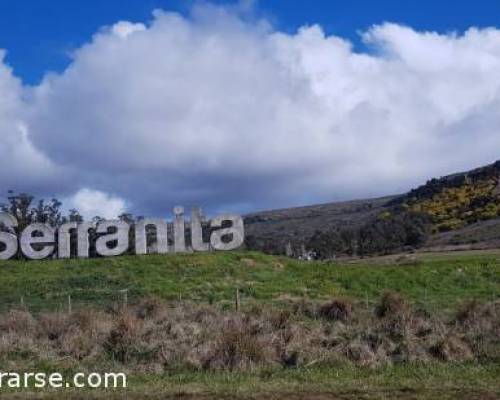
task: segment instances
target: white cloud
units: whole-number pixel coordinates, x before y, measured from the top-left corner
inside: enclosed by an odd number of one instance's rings
[[[66,193],[87,187],[116,194],[132,202],[139,213],[166,213],[175,203],[241,208],[259,208],[399,192],[437,175],[478,166],[500,158],[500,29],[471,29],[462,34],[429,33],[394,24],[375,25],[362,36],[371,49],[370,53],[354,53],[348,40],[324,34],[320,26],[302,27],[295,35],[276,31],[265,21],[245,21],[232,10],[212,6],[198,7],[190,18],[158,11],[148,26],[123,21],[94,35],[92,41],[76,51],[70,67],[61,74],[49,74],[39,86],[29,91],[29,105],[20,102],[22,87],[9,72],[1,71],[11,86],[4,89],[17,105],[11,114],[22,115],[32,155],[23,157],[37,162],[39,174],[52,179],[57,171],[64,171],[67,180],[59,188]],[[0,127],[15,120],[0,104]],[[0,151],[10,152],[2,138]],[[18,174],[23,180],[27,171]]]
[[[12,69],[4,63],[5,51],[0,49],[0,184],[6,191],[20,184],[19,177],[23,178],[24,184],[40,188],[51,186],[54,182],[54,178],[57,174],[51,161],[42,154],[33,144],[29,138],[25,122],[27,104],[23,100],[23,88],[21,82],[12,74]]]
[[[99,216],[108,219],[116,219],[121,214],[126,211],[126,201],[118,197],[114,197],[106,193],[100,191],[85,188],[81,189],[70,198],[68,200],[69,208],[76,208],[86,220],[90,220],[93,216]]]
[[[127,38],[127,37],[135,32],[142,31],[146,29],[145,25],[140,23],[131,23],[127,21],[120,21],[112,26],[111,31],[114,34],[123,39]]]

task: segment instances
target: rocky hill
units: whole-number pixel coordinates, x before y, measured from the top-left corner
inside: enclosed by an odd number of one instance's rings
[[[282,252],[289,242],[295,247],[304,247],[310,238],[318,231],[325,232],[333,229],[342,230],[355,230],[381,218],[386,218],[396,214],[407,213],[418,213],[428,217],[431,225],[429,238],[424,246],[436,248],[481,248],[500,247],[500,160],[492,164],[469,171],[432,179],[423,185],[404,194],[373,199],[358,200],[260,212],[247,215],[245,221],[248,247],[275,252]]]

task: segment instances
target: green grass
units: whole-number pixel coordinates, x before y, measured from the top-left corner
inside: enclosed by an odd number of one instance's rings
[[[262,370],[248,373],[230,372],[176,372],[171,374],[157,375],[148,374],[127,376],[127,389],[57,389],[34,392],[30,389],[24,390],[16,397],[12,390],[3,390],[4,398],[33,398],[36,392],[37,398],[64,399],[115,398],[142,399],[148,398],[216,399],[318,399],[409,399],[467,399],[476,398],[495,399],[500,393],[500,385],[498,381],[500,366],[496,365],[454,364],[433,364],[431,365],[403,365],[371,369],[340,365],[336,367]],[[65,377],[71,380],[71,374],[68,370]]]
[[[342,394],[346,398],[388,398],[393,394],[400,398],[405,398],[400,394],[407,392],[427,398],[433,394],[439,394],[442,399],[443,393],[455,393],[455,399],[459,391],[480,392],[500,392],[500,386],[497,380],[500,370],[500,366],[454,365],[435,364],[431,365],[396,366],[373,369],[343,366],[327,368],[304,368],[292,370],[261,371],[257,373],[236,374],[230,373],[186,374],[176,374],[151,378],[150,376],[134,377],[130,380],[130,388],[133,392],[135,387],[148,386],[153,393],[168,387],[168,393],[210,393],[218,396],[237,394],[243,397],[260,398],[259,393],[281,393],[282,398],[298,393],[329,393]]]
[[[352,297],[361,301],[374,302],[386,288],[399,291],[415,302],[435,308],[451,307],[469,298],[488,300],[500,297],[500,252],[468,252],[463,254],[419,255],[420,264],[416,266],[400,266],[389,263],[383,258],[347,264],[337,263],[304,262],[252,252],[218,252],[186,255],[172,254],[168,255],[127,256],[84,260],[8,261],[0,262],[0,304],[5,308],[23,302],[33,310],[64,307],[69,294],[74,304],[84,303],[99,304],[111,301],[122,301],[124,296],[119,290],[128,289],[128,300],[144,296],[155,296],[172,300],[188,300],[211,303],[228,303],[233,301],[235,289],[239,287],[243,302],[265,302],[304,297],[320,300],[339,295]]]

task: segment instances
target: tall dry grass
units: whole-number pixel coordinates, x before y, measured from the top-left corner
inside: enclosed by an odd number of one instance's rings
[[[260,367],[279,366],[290,368],[306,365],[346,362],[368,367],[397,363],[428,362],[500,361],[500,302],[481,303],[471,302],[464,304],[454,317],[435,315],[414,309],[402,296],[388,291],[382,296],[375,310],[369,310],[346,299],[334,299],[324,304],[301,303],[282,309],[263,308],[254,307],[245,312],[224,311],[216,307],[188,303],[171,304],[155,299],[146,299],[136,305],[126,308],[104,311],[85,309],[69,313],[45,313],[33,315],[25,310],[13,310],[0,316],[0,362],[26,364],[43,361],[71,363],[98,369],[110,364],[118,364],[125,370],[143,372],[163,372],[183,369],[206,370],[249,370]]]

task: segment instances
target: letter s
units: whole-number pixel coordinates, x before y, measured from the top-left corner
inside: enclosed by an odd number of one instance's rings
[[[0,212],[0,224],[4,226],[4,231],[0,231],[0,243],[2,243],[6,246],[4,250],[0,251],[0,260],[7,260],[14,256],[17,252],[18,248],[18,242],[17,237],[13,232],[14,228],[18,226],[18,220],[10,214],[5,212]]]

